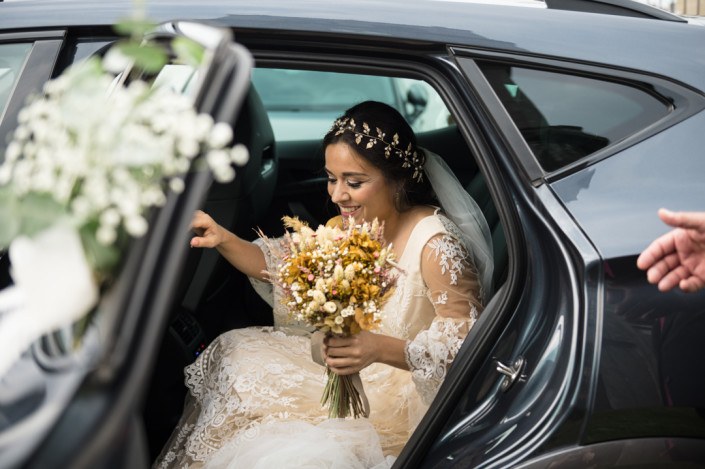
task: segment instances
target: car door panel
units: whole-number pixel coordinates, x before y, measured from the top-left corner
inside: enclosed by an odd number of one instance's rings
[[[212,180],[208,171],[195,171],[186,175],[186,188],[182,194],[171,193],[163,207],[150,215],[150,232],[130,244],[123,266],[115,281],[96,307],[95,316],[78,348],[56,345],[57,337],[50,335],[37,342],[4,378],[0,411],[13,424],[0,433],[0,451],[3,467],[148,467],[149,459],[141,415],[142,396],[169,313],[183,262],[188,251],[188,234],[184,231]],[[215,69],[230,69],[219,84],[207,78],[195,102],[199,111],[212,113],[216,121],[235,119],[247,88],[252,59],[244,48],[230,43],[230,35],[221,33],[222,37],[205,72]],[[23,402],[14,402],[11,396],[22,396]],[[111,454],[123,457],[106,460]],[[210,102],[215,105],[208,107],[202,104]]]

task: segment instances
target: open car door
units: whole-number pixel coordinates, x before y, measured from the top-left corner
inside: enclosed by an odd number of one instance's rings
[[[0,466],[4,468],[83,467],[148,467],[150,463],[140,414],[146,386],[177,289],[181,267],[188,251],[189,225],[193,213],[200,205],[212,181],[210,172],[193,167],[186,175],[182,193],[169,192],[164,206],[149,214],[149,230],[145,236],[132,240],[123,257],[122,266],[114,282],[102,292],[86,332],[79,342],[75,341],[70,328],[49,333],[33,344],[0,380]],[[192,94],[197,110],[211,115],[216,122],[235,123],[239,110],[250,84],[251,56],[243,47],[234,43],[229,31],[194,23],[177,22],[161,25],[151,38],[160,41],[168,41],[177,36],[185,36],[203,46],[205,51],[202,65],[189,71],[178,67],[178,77],[188,77],[188,92]]]

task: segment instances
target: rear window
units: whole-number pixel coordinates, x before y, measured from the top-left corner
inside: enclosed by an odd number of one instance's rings
[[[361,101],[372,100],[383,102],[395,108],[404,116],[415,131],[422,132],[449,126],[449,114],[441,99],[432,87],[423,81],[397,77],[305,70],[262,68],[255,68],[252,75],[252,83],[262,100],[272,125],[276,141],[314,140],[321,139],[329,129],[333,121],[347,109]]]
[[[519,67],[493,62],[479,62],[478,64],[544,170],[554,171],[630,136],[662,118],[672,110],[672,106],[661,98],[642,89],[626,84],[574,75]]]
[[[32,44],[28,43],[23,43],[19,44],[0,44],[0,119],[4,112],[27,56],[31,50]]]

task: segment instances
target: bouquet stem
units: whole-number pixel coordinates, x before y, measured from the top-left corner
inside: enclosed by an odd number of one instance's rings
[[[358,391],[355,387],[353,383],[352,375],[338,375],[327,368],[327,375],[328,379],[321,399],[321,404],[329,406],[329,418],[344,418],[350,416],[354,418],[358,418],[365,415],[362,399]]]

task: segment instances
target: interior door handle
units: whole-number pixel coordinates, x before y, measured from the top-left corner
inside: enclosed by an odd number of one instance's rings
[[[511,365],[507,365],[498,360],[496,360],[497,365],[496,370],[500,373],[504,375],[504,377],[500,386],[502,391],[505,392],[510,389],[513,384],[518,380],[525,381],[527,376],[522,374],[526,364],[525,360],[522,356],[518,356]]]

